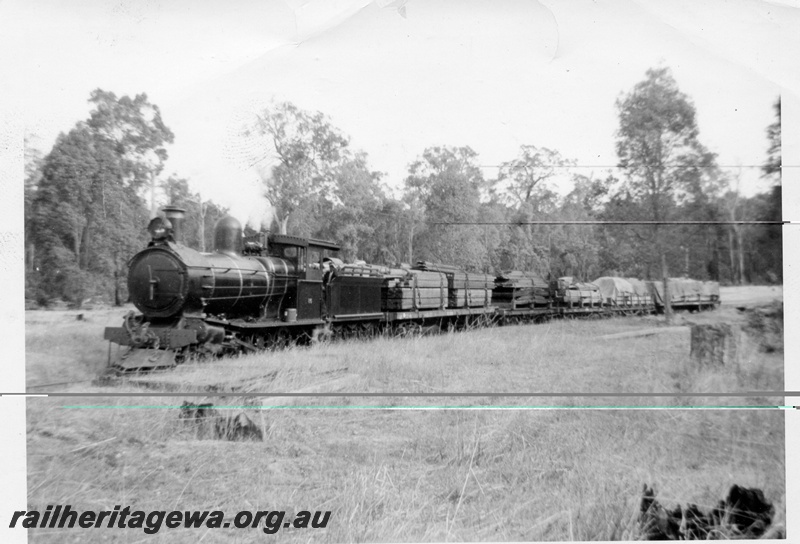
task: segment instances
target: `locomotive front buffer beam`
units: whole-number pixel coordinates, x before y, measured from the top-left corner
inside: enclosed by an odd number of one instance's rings
[[[167,370],[175,367],[177,363],[176,358],[177,352],[170,350],[143,348],[124,347],[116,349],[116,353],[113,357],[109,352],[109,368],[118,374],[124,374],[138,372],[149,372],[161,370]]]
[[[142,339],[133,338],[130,332],[124,327],[107,327],[104,332],[104,339],[109,341],[108,367],[119,373],[170,369],[176,365],[177,349],[197,343],[197,331],[190,329],[178,329],[156,328],[149,329]],[[113,350],[111,344],[118,344],[117,350]]]

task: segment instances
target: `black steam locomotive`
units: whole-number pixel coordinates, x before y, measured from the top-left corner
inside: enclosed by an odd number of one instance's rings
[[[574,282],[570,277],[547,282],[534,273],[513,272],[497,276],[467,272],[448,265],[420,262],[415,267],[391,268],[361,262],[345,264],[335,256],[340,246],[328,241],[273,234],[244,239],[241,224],[231,216],[223,217],[215,225],[213,253],[201,253],[181,244],[184,210],[167,206],[164,218],[154,218],[148,227],[151,237],[148,247],[131,258],[128,279],[130,299],[142,314],[128,313],[121,327],[106,327],[105,338],[119,347],[109,358],[109,365],[120,373],[171,367],[190,357],[252,351],[330,337],[369,336],[384,329],[400,335],[426,329],[457,328],[476,323],[514,323],[568,316],[649,313],[663,308],[663,292],[655,282],[638,282],[641,288],[623,287],[632,283],[616,278],[600,278],[599,285]],[[699,310],[719,304],[719,289],[712,282],[695,282],[700,288],[677,289],[681,281],[675,279],[672,304]]]

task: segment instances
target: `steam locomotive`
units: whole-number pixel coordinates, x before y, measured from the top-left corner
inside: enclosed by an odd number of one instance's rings
[[[200,357],[250,351],[331,337],[370,336],[385,329],[401,336],[423,330],[458,328],[473,324],[508,324],[568,316],[650,313],[663,309],[664,292],[655,282],[637,282],[637,286],[618,278],[585,285],[564,277],[547,282],[533,272],[513,272],[497,276],[468,272],[446,265],[419,261],[415,267],[391,268],[358,262],[345,264],[335,256],[341,247],[332,242],[279,234],[261,234],[245,239],[241,224],[230,215],[218,220],[214,230],[214,251],[201,253],[181,243],[185,210],[170,206],[147,226],[151,239],[146,248],[131,258],[128,279],[129,297],[141,314],[126,314],[121,327],[106,327],[104,337],[118,348],[109,352],[109,366],[119,373],[169,368],[191,356]],[[680,280],[670,286],[672,304],[698,310],[719,305],[719,288],[712,282],[695,282],[700,288],[677,289]]]

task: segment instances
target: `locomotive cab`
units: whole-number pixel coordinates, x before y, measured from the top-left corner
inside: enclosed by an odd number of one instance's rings
[[[268,241],[269,255],[283,259],[293,264],[297,272],[296,279],[296,287],[293,291],[294,297],[287,297],[284,306],[284,320],[291,321],[295,319],[294,314],[289,310],[296,309],[296,320],[319,319],[323,316],[323,303],[325,286],[323,282],[323,270],[324,262],[328,252],[336,252],[341,248],[336,244],[326,241],[279,234],[269,235]]]
[[[340,246],[331,242],[280,234],[273,234],[268,237],[269,256],[281,258],[293,263],[298,271],[298,277],[308,280],[321,280],[323,263],[328,251],[333,252],[339,251]]]

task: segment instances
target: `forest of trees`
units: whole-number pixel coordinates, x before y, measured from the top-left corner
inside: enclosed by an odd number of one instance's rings
[[[517,155],[498,165],[496,178],[486,178],[475,149],[443,145],[427,148],[410,164],[399,197],[393,196],[382,173],[370,170],[367,154],[351,147],[349,138],[322,113],[305,111],[288,102],[272,104],[246,129],[267,141],[259,159],[265,194],[274,212],[273,231],[333,240],[342,244],[341,258],[386,264],[432,260],[490,273],[512,270],[535,270],[545,277],[574,276],[588,282],[604,274],[659,279],[665,266],[670,276],[687,276],[733,284],[782,282],[781,225],[747,224],[741,222],[781,220],[780,100],[776,100],[774,121],[766,130],[763,176],[771,181],[771,191],[745,198],[739,189],[740,170],[718,165],[716,156],[702,145],[692,100],[680,91],[668,68],[656,68],[616,102],[619,124],[615,137],[619,165],[597,177],[574,173],[576,162],[545,146],[522,145]],[[91,115],[59,138],[47,155],[25,146],[26,298],[42,305],[58,299],[77,306],[92,296],[117,305],[126,301],[126,261],[147,243],[145,227],[156,205],[170,203],[187,208],[186,244],[202,251],[210,251],[214,223],[226,210],[192,192],[190,180],[161,176],[168,146],[175,137],[162,121],[159,108],[143,94],[130,99],[97,89],[90,95]],[[555,191],[555,181],[571,183],[565,196]]]

